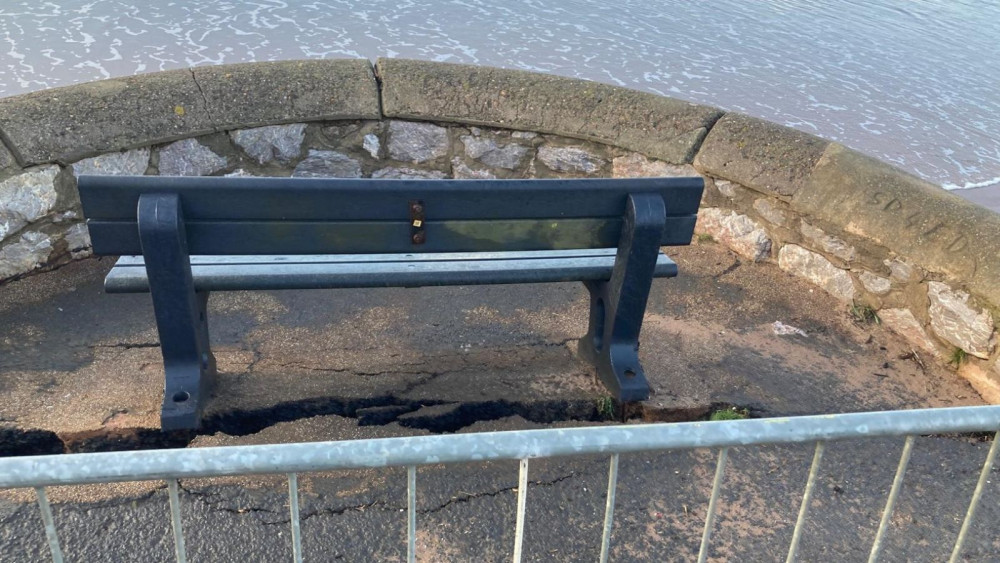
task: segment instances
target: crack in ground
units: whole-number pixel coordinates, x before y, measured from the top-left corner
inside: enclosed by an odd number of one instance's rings
[[[495,497],[499,495],[517,490],[517,486],[512,486],[493,491],[471,494],[467,493],[461,497],[453,497],[441,505],[429,509],[419,510],[417,512],[422,515],[431,514],[441,511],[453,504],[467,503],[480,498]],[[553,486],[561,482],[577,476],[575,471],[570,473],[548,481],[528,481],[529,486],[540,486],[544,487]]]
[[[227,500],[221,494],[217,493],[194,490],[186,487],[178,480],[178,487],[186,493],[204,504],[213,510],[221,512],[225,512],[240,515],[252,513],[279,514],[275,511],[267,508],[251,506],[234,508],[222,505]],[[217,501],[210,500],[214,498],[220,498]],[[271,522],[262,522],[265,524],[271,524]]]
[[[160,342],[144,343],[135,343],[119,342],[121,343],[107,344],[100,344],[88,345],[87,347],[92,349],[101,348],[119,348],[127,350],[131,349],[152,348],[160,347]]]
[[[454,368],[431,372],[409,371],[368,372],[337,368],[308,367],[297,362],[278,363],[283,367],[352,374],[360,378],[393,375],[414,377],[396,390],[372,397],[319,397],[288,401],[254,409],[235,409],[206,415],[199,430],[163,431],[157,428],[100,428],[83,432],[63,433],[29,429],[0,428],[0,457],[47,454],[177,448],[187,447],[196,436],[220,433],[235,437],[253,435],[277,424],[322,416],[334,416],[356,419],[358,426],[383,426],[395,423],[402,427],[438,434],[458,432],[475,424],[517,416],[527,421],[543,425],[558,422],[606,422],[608,413],[599,411],[597,401],[591,397],[577,397],[564,399],[460,401],[409,397],[415,390],[433,383],[441,377],[469,370],[471,365],[480,363],[475,357],[464,353],[448,354],[448,359],[437,358],[437,362],[450,362]],[[708,406],[698,409],[658,409],[634,403],[630,416],[621,410],[623,417],[640,419],[647,422],[697,420],[707,415]],[[544,348],[565,347],[577,337],[550,342],[538,342],[528,346],[531,352],[511,361],[523,363],[532,361],[544,353]],[[115,348],[156,347],[158,342],[119,342],[97,346]],[[261,352],[251,347],[252,357],[246,370],[253,371],[262,360]],[[425,365],[432,360],[422,359],[405,365]],[[446,406],[421,413],[422,408]]]
[[[314,517],[334,515],[342,515],[348,512],[354,511],[361,512],[373,508],[378,508],[384,511],[386,510],[395,512],[400,508],[391,506],[384,501],[378,500],[367,503],[355,505],[350,505],[336,508],[322,509],[305,513],[301,513],[299,519],[301,523]],[[265,525],[286,525],[291,523],[291,518],[283,520],[263,523]]]

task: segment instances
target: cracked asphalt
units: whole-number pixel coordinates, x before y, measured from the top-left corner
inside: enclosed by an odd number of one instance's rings
[[[603,390],[575,354],[575,341],[586,332],[586,293],[579,284],[214,294],[210,302],[210,331],[221,374],[200,433],[165,436],[157,427],[163,375],[148,295],[103,295],[100,283],[112,262],[90,259],[0,287],[0,455],[350,439],[614,423],[597,411]],[[700,244],[669,252],[680,265],[681,277],[655,282],[643,331],[641,358],[657,394],[630,412],[631,422],[698,419],[721,405],[739,405],[760,416],[982,404],[968,385],[934,358],[908,359],[909,347],[881,327],[854,323],[840,303],[767,264],[747,264],[716,244]],[[687,561],[697,554],[717,452],[697,450],[622,456],[611,557],[616,561]],[[418,472],[418,558],[423,561],[507,561],[513,549],[517,462],[494,462],[423,467]],[[308,561],[392,561],[405,559],[405,470],[387,469],[300,476],[303,546]],[[709,560],[772,561],[784,559],[812,455],[811,445],[731,449]],[[287,486],[283,476],[182,481],[181,503],[191,561],[273,561],[291,557]],[[883,561],[934,561],[947,559],[989,444],[978,437],[919,437],[896,512],[891,523]],[[902,439],[836,442],[829,445],[803,537],[802,561],[865,560],[902,446]],[[56,525],[69,561],[170,561],[173,547],[162,482],[51,488]],[[532,562],[597,559],[609,460],[587,457],[531,461],[525,559]],[[0,491],[0,561],[42,561],[48,553],[32,491]],[[997,560],[998,490],[991,478],[964,559],[972,561]],[[778,320],[805,330],[807,337],[775,335],[769,325]]]

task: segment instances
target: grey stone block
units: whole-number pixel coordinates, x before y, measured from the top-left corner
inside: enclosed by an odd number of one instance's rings
[[[82,160],[73,164],[73,171],[75,176],[88,175],[144,175],[149,163],[150,151],[147,147],[123,152],[110,153]]]
[[[362,174],[360,162],[344,154],[333,151],[323,151],[311,150],[306,158],[296,166],[291,177],[304,178],[360,178]]]
[[[0,182],[0,242],[27,225],[49,214],[54,208],[58,199],[58,194],[55,182],[60,168],[56,166],[46,166],[29,170]]]
[[[690,165],[675,165],[660,161],[649,159],[643,155],[636,153],[632,153],[624,156],[615,157],[612,162],[612,176],[616,178],[657,177],[689,177],[698,176],[697,171]]]
[[[921,324],[908,309],[882,309],[877,312],[882,323],[914,345],[936,357],[940,355],[934,343],[929,337]]]
[[[423,170],[404,167],[386,167],[373,172],[371,176],[374,179],[444,179],[448,177],[444,172],[436,170]]]
[[[0,249],[0,280],[4,280],[9,278],[27,273],[40,267],[45,264],[52,252],[53,246],[51,238],[46,234],[39,232],[27,232],[22,234],[19,240]]]
[[[275,160],[281,163],[287,163],[299,156],[304,138],[306,124],[298,124],[267,126],[230,132],[233,141],[260,164],[265,164]]]
[[[447,129],[433,124],[401,121],[392,121],[389,125],[388,151],[391,158],[396,160],[417,163],[429,161],[447,155],[450,145]]]
[[[398,59],[379,59],[376,66],[382,85],[383,112],[386,116],[422,120],[437,120],[554,134],[600,142],[632,150],[675,164],[689,163],[705,134],[722,112],[715,108],[599,83],[550,75],[495,68]]]
[[[210,149],[200,143],[195,139],[185,139],[171,144],[159,150],[159,171],[161,176],[202,176],[211,174],[225,168],[228,164],[227,159],[215,153]]]
[[[476,160],[488,166],[511,170],[517,168],[530,149],[524,146],[516,144],[500,144],[494,139],[467,135],[461,137],[466,156]]]
[[[369,153],[374,159],[379,159],[381,144],[378,136],[370,132],[363,137],[363,149]]]
[[[452,177],[455,179],[496,179],[497,177],[493,172],[488,169],[473,169],[463,162],[459,156],[452,159]]]
[[[764,228],[747,216],[717,208],[703,208],[699,212],[696,228],[697,232],[711,235],[717,241],[729,247],[741,255],[756,262],[763,261],[769,257],[772,246],[772,241]]]
[[[989,357],[996,343],[992,314],[984,309],[978,312],[968,305],[969,296],[966,292],[952,290],[947,284],[931,281],[928,284],[928,295],[930,302],[929,311],[932,329],[941,338],[972,355],[985,359]]]
[[[851,301],[856,293],[850,274],[846,271],[835,267],[831,262],[821,255],[807,250],[796,245],[788,244],[781,248],[778,254],[778,262],[780,268],[805,279],[819,286],[834,296],[844,301]]]
[[[546,145],[539,148],[537,154],[538,158],[545,166],[554,171],[561,172],[587,173],[592,174],[598,172],[606,162],[598,156],[580,147],[557,147]]]

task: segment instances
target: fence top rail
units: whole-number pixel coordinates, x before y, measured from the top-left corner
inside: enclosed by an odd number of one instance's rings
[[[302,472],[492,460],[514,459],[784,443],[793,443],[922,434],[992,431],[1000,430],[1000,406],[981,406],[721,421],[607,426],[406,437],[364,440],[157,450],[0,458],[0,488],[10,488],[255,474]]]

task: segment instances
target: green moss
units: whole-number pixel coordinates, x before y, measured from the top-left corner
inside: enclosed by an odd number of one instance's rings
[[[712,421],[741,420],[749,417],[749,412],[746,408],[731,407],[720,409],[713,411],[710,415],[708,420]]]
[[[603,395],[596,400],[596,408],[599,416],[605,419],[609,420],[614,418],[615,410],[615,406],[613,398],[609,395]]]
[[[855,303],[849,307],[849,312],[854,321],[860,324],[866,324],[873,323],[880,326],[881,321],[874,307],[867,305],[859,305]]]
[[[967,353],[962,349],[956,347],[952,352],[948,363],[952,365],[957,368],[967,361]]]

